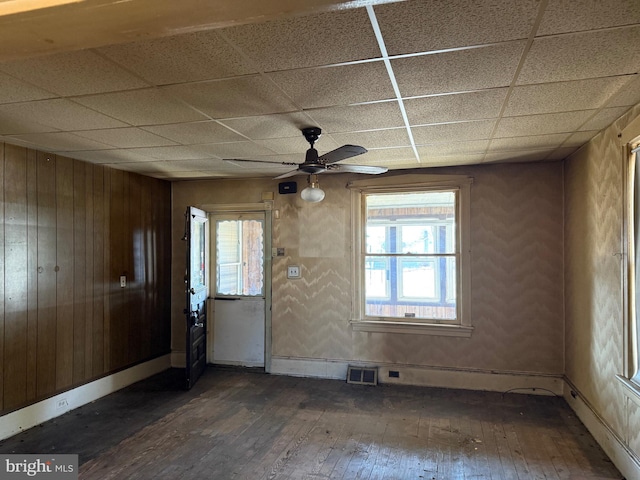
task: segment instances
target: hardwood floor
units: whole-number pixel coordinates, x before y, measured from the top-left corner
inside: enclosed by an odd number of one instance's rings
[[[619,479],[623,478],[561,398],[386,385],[371,387],[347,384],[342,381],[295,378],[213,368],[209,368],[191,392],[181,392],[176,370],[165,372],[0,443],[0,453],[79,453],[81,479],[350,479],[448,479]]]

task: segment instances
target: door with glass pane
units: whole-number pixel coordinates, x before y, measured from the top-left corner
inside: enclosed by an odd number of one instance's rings
[[[184,238],[187,242],[186,255],[186,269],[185,282],[186,306],[185,310],[186,318],[186,388],[190,389],[195,383],[203,372],[206,366],[206,342],[207,320],[206,310],[207,292],[207,274],[208,264],[207,253],[208,249],[207,240],[207,217],[205,212],[194,207],[187,207],[185,225],[186,229]]]
[[[265,367],[265,277],[264,273],[265,257],[265,221],[264,214],[260,212],[217,215],[212,216],[212,236],[215,245],[213,254],[215,267],[212,280],[215,290],[213,340],[211,358],[215,364],[237,365],[251,367]]]

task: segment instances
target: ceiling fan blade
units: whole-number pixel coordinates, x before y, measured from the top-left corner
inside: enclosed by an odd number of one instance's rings
[[[296,166],[300,165],[298,163],[290,162],[282,162],[263,160],[240,159],[223,159],[223,161],[228,162],[246,162],[262,164],[266,164],[287,165]]]
[[[280,179],[287,178],[292,176],[304,174],[305,173],[299,170],[294,170],[284,174],[274,177],[274,179]]]
[[[353,145],[344,145],[334,150],[321,155],[318,159],[318,161],[323,164],[330,164],[349,158],[362,154],[366,153],[367,151],[364,147]]]
[[[332,165],[328,167],[333,172],[349,172],[353,173],[374,174],[379,174],[387,172],[389,168],[383,167],[374,166],[354,165],[347,165],[342,164],[338,165]]]

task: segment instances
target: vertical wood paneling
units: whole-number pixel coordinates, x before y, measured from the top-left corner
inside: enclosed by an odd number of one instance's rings
[[[85,363],[83,380],[91,378],[93,369],[92,365],[93,361],[93,313],[94,309],[93,305],[95,298],[93,290],[94,276],[94,218],[93,205],[94,201],[93,180],[93,173],[94,169],[91,164],[84,164],[86,169],[85,172],[85,182],[86,186],[85,193],[85,269],[86,281],[84,321],[85,321],[84,354]]]
[[[170,345],[170,184],[146,177],[0,143],[0,349],[0,412],[21,407],[113,371],[168,352]],[[119,277],[127,274],[127,288],[120,288]]]
[[[29,149],[27,153],[27,271],[27,402],[35,400],[37,395],[37,331],[38,327],[37,276],[38,247],[37,174],[37,160],[36,151]]]
[[[141,300],[141,323],[140,330],[146,333],[140,336],[140,353],[144,356],[151,356],[151,346],[153,317],[152,306],[154,301],[153,292],[155,285],[153,281],[153,276],[155,264],[154,258],[149,243],[153,229],[153,225],[152,220],[153,216],[152,211],[151,194],[141,195],[140,204],[140,209],[141,215],[139,233],[140,231],[139,248],[140,254],[137,262],[137,267],[142,277],[140,290]],[[140,177],[141,185],[141,191],[147,192],[151,192],[152,183],[150,178],[146,177]]]
[[[129,341],[126,335],[128,320],[125,309],[125,289],[121,288],[119,282],[119,277],[127,273],[125,250],[123,246],[125,241],[127,226],[125,215],[125,205],[124,172],[113,169],[110,173],[111,184],[110,189],[111,206],[110,215],[111,262],[110,267],[110,295],[109,293],[111,319],[109,336],[110,350],[110,358],[109,369],[117,369],[125,364]]]
[[[38,255],[37,270],[37,292],[38,314],[37,337],[37,397],[42,398],[55,392],[56,388],[56,276],[55,268],[56,264],[56,160],[55,156],[38,152],[37,157],[37,209],[38,221],[37,244]]]
[[[73,321],[74,310],[73,305],[73,252],[74,248],[73,223],[73,160],[61,156],[57,158],[56,171],[56,217],[57,221],[56,236],[56,343],[56,389],[60,390],[71,386],[73,381],[73,340],[74,336]]]
[[[5,190],[4,194],[5,234],[4,254],[5,260],[4,282],[5,286],[5,324],[4,333],[5,337],[4,360],[3,364],[5,369],[4,382],[4,406],[8,409],[14,408],[26,402],[27,325],[27,244],[26,149],[6,144],[5,151]]]
[[[85,363],[86,319],[86,224],[86,164],[83,162],[73,161],[73,168],[73,300],[73,383],[77,384],[84,379]]]
[[[0,143],[0,198],[2,201],[2,205],[0,209],[0,295],[0,358],[3,362],[3,366],[0,369],[0,409],[4,409],[4,347],[5,339],[4,335],[5,327],[4,300],[5,296],[4,287],[4,266],[5,262],[4,247],[4,200],[5,192],[4,185],[5,145]]]
[[[104,300],[103,335],[103,372],[109,371],[111,364],[111,320],[112,316],[111,311],[111,291],[112,287],[111,272],[111,247],[113,243],[111,229],[111,212],[112,208],[111,195],[111,170],[103,170],[103,176],[104,182],[103,186],[104,198],[104,210],[103,215],[104,233],[103,237],[107,243],[104,247],[103,296]]]
[[[93,249],[93,310],[92,317],[93,321],[92,336],[93,349],[92,372],[93,376],[99,376],[105,372],[104,353],[105,291],[108,281],[105,275],[105,202],[106,198],[104,192],[104,166],[93,166],[93,218],[94,222]]]
[[[125,250],[128,254],[127,264],[129,272],[128,276],[130,280],[125,291],[127,297],[126,303],[130,309],[131,321],[127,323],[129,344],[127,354],[127,362],[132,363],[140,354],[143,334],[144,325],[143,311],[144,297],[144,272],[145,254],[142,240],[144,231],[141,221],[142,214],[141,209],[141,190],[142,186],[141,177],[137,175],[126,174],[129,193],[128,211],[128,225],[126,241],[131,247]]]

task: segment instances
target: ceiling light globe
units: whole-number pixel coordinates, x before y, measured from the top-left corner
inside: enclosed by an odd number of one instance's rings
[[[322,201],[325,197],[325,193],[322,189],[315,187],[310,186],[302,190],[301,194],[301,198],[305,201],[312,203],[317,203]]]

